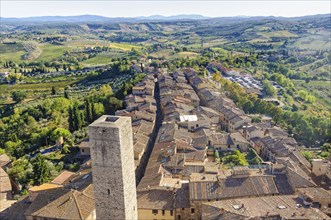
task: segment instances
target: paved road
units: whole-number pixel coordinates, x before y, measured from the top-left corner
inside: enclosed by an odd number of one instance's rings
[[[60,150],[60,147],[58,146],[54,146],[41,150],[39,150],[34,153],[32,153],[28,156],[30,156],[30,158],[34,158],[38,153],[41,153],[43,155],[47,155],[45,154],[51,153],[55,151]]]

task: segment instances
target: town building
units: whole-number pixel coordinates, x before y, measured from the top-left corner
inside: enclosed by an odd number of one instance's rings
[[[131,120],[129,117],[109,116],[104,115],[98,119],[89,126],[89,137],[91,144],[91,149],[92,169],[96,207],[96,217],[99,219],[137,219],[137,209],[136,190],[133,143]]]

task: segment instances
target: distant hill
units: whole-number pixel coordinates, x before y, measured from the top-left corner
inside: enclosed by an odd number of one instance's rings
[[[200,15],[196,14],[192,14],[190,15],[181,15],[169,16],[155,15],[144,17],[137,17],[137,19],[148,20],[198,20],[207,19],[211,17],[207,17]]]
[[[77,16],[46,16],[36,17],[14,18],[9,18],[1,17],[1,21],[7,23],[11,23],[16,22],[20,23],[45,22],[52,22],[56,23],[63,22],[83,22],[81,23],[90,22],[134,22],[149,21],[153,20],[157,21],[161,21],[188,20],[200,20],[210,18],[200,15],[182,15],[168,16],[156,15],[144,17],[145,16],[139,17],[107,17],[95,15],[79,15]]]
[[[331,20],[331,14],[311,15],[299,17],[291,17],[263,16],[244,16],[222,17],[208,17],[196,14],[191,14],[187,15],[183,14],[181,15],[168,16],[156,15],[149,16],[131,17],[109,17],[94,15],[88,15],[66,16],[47,16],[35,17],[13,18],[0,17],[2,23],[7,24],[16,25],[23,24],[46,23],[102,23],[109,22],[113,23],[132,22],[134,23],[156,21],[156,22],[171,21],[179,21],[183,20],[188,21],[207,21],[213,23],[231,23],[241,21],[251,21],[264,20],[268,19],[282,21],[316,21],[316,19],[322,19]]]

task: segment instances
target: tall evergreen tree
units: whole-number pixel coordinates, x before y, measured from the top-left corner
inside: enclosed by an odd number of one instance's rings
[[[69,127],[70,132],[72,132],[76,130],[75,127],[76,127],[75,125],[73,113],[73,109],[70,105],[69,110],[69,115],[68,119]]]
[[[89,99],[86,99],[85,102],[86,120],[87,123],[91,123],[92,121],[92,116],[93,118],[91,108],[91,104]]]
[[[75,104],[73,113],[74,115],[74,119],[75,127],[76,129],[74,130],[78,130],[81,129],[83,125],[81,116],[80,111],[77,104]]]
[[[91,112],[92,110],[92,121],[96,119],[97,116],[95,110],[95,105],[93,102],[92,104],[91,108],[92,106]]]
[[[52,95],[56,95],[56,90],[54,86],[52,86]]]

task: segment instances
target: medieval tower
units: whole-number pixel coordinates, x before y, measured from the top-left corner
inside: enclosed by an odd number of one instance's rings
[[[96,218],[101,220],[114,219],[137,219],[137,205],[134,160],[132,131],[131,122],[131,118],[129,117],[108,116],[103,115],[89,126],[89,138],[91,145],[91,151],[92,167],[93,181],[96,204]]]

